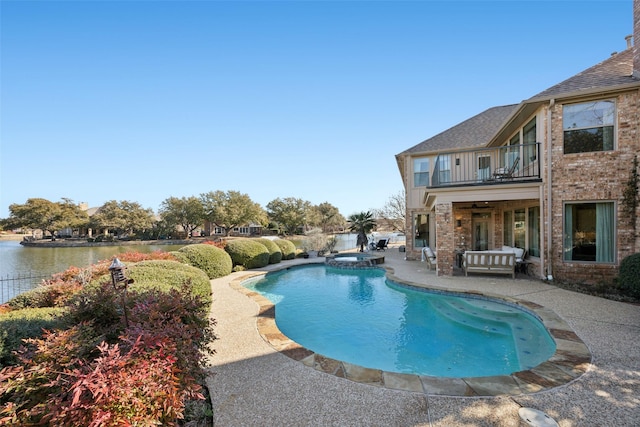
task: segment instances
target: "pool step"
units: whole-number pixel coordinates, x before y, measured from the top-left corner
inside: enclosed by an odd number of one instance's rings
[[[449,320],[463,326],[488,333],[503,335],[512,335],[512,330],[508,318],[517,314],[506,311],[487,309],[475,306],[462,301],[453,303],[444,299],[440,299],[432,305],[440,315]]]

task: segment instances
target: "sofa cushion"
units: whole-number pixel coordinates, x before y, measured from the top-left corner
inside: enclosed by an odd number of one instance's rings
[[[517,262],[521,262],[523,261],[524,249],[520,248],[513,248],[513,251],[515,255],[516,261]]]

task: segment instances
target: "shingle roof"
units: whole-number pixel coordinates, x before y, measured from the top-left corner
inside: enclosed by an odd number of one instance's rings
[[[624,51],[613,55],[608,59],[585,70],[543,91],[526,101],[532,101],[541,98],[552,98],[561,95],[568,94],[591,89],[603,89],[616,86],[635,83],[640,83],[640,79],[633,77],[633,49],[629,48]]]
[[[516,103],[512,105],[502,106],[490,108],[479,114],[458,124],[453,127],[406,150],[398,155],[402,155],[416,153],[479,147],[485,146],[501,127],[509,116],[515,111],[518,106]]]
[[[624,51],[613,55],[608,59],[581,72],[541,92],[518,105],[510,105],[491,108],[457,125],[398,154],[398,156],[408,154],[480,147],[486,146],[501,128],[509,117],[520,106],[539,102],[557,97],[574,95],[584,91],[605,90],[625,85],[640,84],[640,79],[633,76],[633,48],[629,48]]]

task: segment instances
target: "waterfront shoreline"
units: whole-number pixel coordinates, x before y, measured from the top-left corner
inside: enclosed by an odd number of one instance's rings
[[[48,240],[44,240],[28,241],[24,240],[20,241],[20,245],[27,247],[44,247],[48,248],[65,247],[97,247],[120,246],[131,246],[154,245],[184,245],[200,243],[204,242],[205,239],[198,239],[168,240],[146,240],[124,241],[100,242],[91,242],[79,240],[67,240],[59,239],[54,241]]]

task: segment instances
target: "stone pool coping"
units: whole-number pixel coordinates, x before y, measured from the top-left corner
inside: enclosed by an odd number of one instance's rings
[[[280,331],[275,322],[275,305],[262,295],[245,287],[243,283],[278,270],[305,266],[283,266],[270,271],[253,272],[233,280],[229,283],[230,287],[244,294],[257,303],[259,307],[256,322],[257,329],[261,337],[275,350],[309,367],[319,371],[356,382],[391,389],[422,393],[429,395],[477,397],[531,394],[545,391],[568,384],[589,370],[591,366],[592,356],[587,346],[561,317],[553,311],[531,301],[487,293],[457,290],[434,286],[428,286],[404,280],[395,276],[392,268],[379,266],[387,271],[387,279],[399,284],[460,295],[497,299],[521,307],[539,317],[545,327],[556,343],[556,351],[548,360],[529,370],[516,372],[510,375],[456,378],[395,373],[368,368],[329,358],[305,348],[289,338]]]

